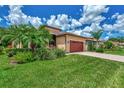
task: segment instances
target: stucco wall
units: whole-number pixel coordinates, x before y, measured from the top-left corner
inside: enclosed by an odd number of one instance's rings
[[[70,40],[74,41],[78,41],[83,42],[83,51],[86,51],[87,50],[86,41],[88,39],[77,36],[69,35],[62,35],[64,36],[60,36],[56,37],[56,44],[57,48],[59,48],[65,50],[66,52],[70,52]]]
[[[66,50],[65,43],[65,36],[58,36],[60,37],[56,37],[56,47],[61,49]]]

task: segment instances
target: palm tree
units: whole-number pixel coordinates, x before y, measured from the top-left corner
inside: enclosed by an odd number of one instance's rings
[[[3,35],[4,29],[2,28],[0,28],[0,45],[1,43],[1,39]]]
[[[9,27],[5,33],[4,31],[4,35],[3,35],[1,40],[3,41],[7,41],[7,43],[11,43],[14,42],[14,46],[20,45],[19,46],[19,48],[21,48],[21,44],[23,39],[25,35],[24,31],[27,29],[23,28],[26,26],[22,25],[18,25],[20,26],[14,25],[13,25]]]
[[[31,25],[17,25],[19,26],[15,25],[10,26],[9,28],[4,35],[3,35],[1,40],[4,41],[4,40],[8,40],[9,44],[10,42],[14,42],[14,46],[18,45],[19,43],[19,48],[21,48],[21,44],[22,44],[27,47],[28,47],[29,42],[30,44],[32,51],[34,51],[34,48],[38,47],[42,47],[47,45],[51,38],[51,36],[47,30],[46,30],[44,26],[40,26],[40,27],[41,28],[37,29]]]
[[[0,27],[0,45],[1,47],[2,43],[1,39],[4,34],[5,30],[5,28]]]
[[[6,35],[9,35],[9,31],[8,28],[0,28],[0,42],[3,46],[7,46],[8,44],[9,38],[5,38]]]
[[[92,30],[91,34],[93,38],[95,38],[97,43],[96,46],[98,49],[99,40],[103,32],[102,30],[98,30],[100,31],[98,31],[93,32]]]
[[[27,31],[26,31],[24,39],[23,37],[23,42],[26,46],[27,45],[30,43],[30,48],[31,46],[32,51],[34,51],[34,49],[40,47],[38,48],[45,47],[46,47],[51,39],[51,36],[49,32],[48,33],[48,29],[47,31],[44,26],[40,26],[39,29],[36,29],[32,26],[30,26]]]

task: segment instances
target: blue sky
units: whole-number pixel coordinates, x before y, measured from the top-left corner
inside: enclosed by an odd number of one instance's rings
[[[40,18],[50,18],[51,15],[64,14],[68,14],[68,15],[73,17],[74,18],[79,19],[81,17],[80,12],[80,8],[81,10],[82,6],[74,5],[48,5],[50,6],[42,5],[26,5],[21,8],[24,14],[25,13],[27,15],[33,16],[36,17],[38,16]],[[0,7],[0,17],[4,18],[2,17],[9,15],[9,9],[10,11],[9,6],[4,5],[6,6]],[[0,26],[7,26],[6,21],[7,20],[3,20],[0,24]]]
[[[101,29],[104,31],[104,32],[101,38],[103,39],[107,39],[111,37],[113,37],[124,36],[124,6],[117,5],[111,6],[96,6],[70,5],[47,5],[49,6],[43,5],[35,5],[17,6],[10,6],[4,5],[6,6],[0,6],[0,26],[3,27],[7,27],[12,24],[20,24],[25,23],[23,24],[31,23],[33,26],[38,27],[43,24],[46,24],[52,26],[61,28],[62,30],[84,36],[90,36],[89,31],[97,31]]]

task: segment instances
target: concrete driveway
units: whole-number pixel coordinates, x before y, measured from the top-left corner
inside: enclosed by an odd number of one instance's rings
[[[124,62],[124,56],[115,55],[109,54],[100,53],[92,52],[76,52],[74,53],[68,53],[70,54],[74,54],[85,55],[95,57],[106,59],[112,60],[115,61]]]

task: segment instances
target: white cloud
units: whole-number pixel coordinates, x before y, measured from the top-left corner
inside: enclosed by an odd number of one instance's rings
[[[53,15],[50,16],[50,19],[47,20],[47,24],[54,27],[59,27],[63,30],[68,30],[70,27],[70,23],[69,25],[70,20],[68,15],[64,14],[58,14],[57,16]]]
[[[86,26],[82,31],[88,32],[93,31],[94,31],[94,32],[102,29],[100,25],[95,23],[93,23],[89,26]]]
[[[55,15],[51,15],[50,17],[51,18],[47,20],[47,24],[51,26],[54,26],[55,24],[56,16]]]
[[[9,14],[9,15],[5,17],[7,20],[8,22],[9,20],[11,24],[20,24],[25,23],[23,24],[28,23],[28,20],[26,20],[27,18],[27,14],[26,16],[23,12],[22,14],[21,7],[23,6],[18,6],[14,5],[16,6],[9,6],[10,9]]]
[[[92,31],[91,27],[89,26],[87,26],[82,30],[88,32]]]
[[[78,20],[83,24],[91,24],[92,22],[95,23],[99,23],[105,19],[106,18],[102,16],[99,14],[106,13],[107,13],[109,9],[109,8],[103,5],[85,5],[84,7],[83,5],[83,10],[82,17]]]
[[[75,19],[71,17],[66,14],[51,15],[49,19],[36,17],[29,16],[24,13],[23,13],[21,9],[24,6],[20,6],[12,5],[14,6],[9,6],[10,9],[9,14],[6,18],[11,24],[25,24],[30,23],[37,28],[38,27],[42,24],[44,23],[46,23],[46,24],[54,27],[58,27],[62,29],[63,30],[74,33],[80,35],[86,36],[90,36],[91,35],[87,32],[93,31],[97,31],[102,29],[103,27],[103,30],[108,31],[118,30],[120,32],[124,33],[124,14],[115,13],[110,19],[116,19],[115,23],[113,24],[104,24],[101,28],[100,23],[107,18],[100,14],[105,13],[107,13],[109,9],[109,7],[102,5],[87,5],[82,7],[84,8],[79,10],[81,13],[81,18],[77,19]],[[85,24],[86,26],[87,24],[90,26],[87,26],[82,29],[76,29],[76,28],[81,26]],[[106,38],[108,38],[107,36]],[[42,22],[43,20],[43,23]]]
[[[93,23],[89,26],[87,26],[83,29],[71,30],[67,32],[71,32],[75,34],[87,37],[91,37],[91,36],[90,32],[93,31],[97,31],[102,29],[100,25],[95,23]]]
[[[95,14],[93,15],[98,15],[102,13],[107,13],[109,9],[107,6],[107,9],[105,5],[85,5],[83,9],[85,14],[86,15]]]
[[[80,36],[88,37],[92,37],[90,33],[85,32],[80,34],[82,35]]]
[[[123,24],[124,20],[124,14],[120,14],[122,15],[118,15],[117,18],[116,23],[119,24]]]
[[[118,18],[116,17],[120,14],[118,13],[114,13],[116,14],[112,15],[111,19],[113,19]]]
[[[123,25],[124,21],[124,14],[114,13],[116,14],[112,15],[111,19],[116,19],[114,24],[105,24],[102,26],[105,31],[107,31],[108,35],[107,33],[106,37],[104,37],[104,39],[108,39],[110,37],[123,36],[124,34],[124,23]]]
[[[3,20],[0,16],[0,22]]]
[[[107,31],[114,31],[112,30],[119,31],[123,31],[124,29],[124,23],[123,25],[124,21],[124,14],[119,15],[118,13],[117,13],[113,15],[112,18],[116,18],[116,20],[114,24],[105,24],[103,25],[103,29]]]
[[[112,31],[113,29],[113,25],[109,24],[105,24],[102,26],[105,31]]]
[[[76,30],[72,30],[66,31],[72,33],[86,37],[91,37],[91,33],[90,35],[89,30],[87,31],[83,31],[82,29],[78,29]]]
[[[69,16],[65,14],[59,14],[57,15],[52,15],[51,14],[50,19],[47,20],[47,24],[54,27],[58,27],[62,29],[63,30],[75,29],[77,27],[83,26],[82,25],[78,20],[74,19]]]
[[[92,19],[92,23],[100,24],[100,22],[101,22],[106,19],[106,18],[100,15],[101,16],[98,16]]]
[[[95,32],[103,29],[101,27],[99,24],[93,23],[89,26],[87,26],[83,29],[82,30],[81,35],[85,36],[86,34],[87,37],[91,37],[90,31],[91,32]]]
[[[54,27],[58,27],[62,29],[63,30],[67,30],[74,29],[83,25],[84,24],[91,24],[91,27],[90,25],[89,30],[98,30],[96,29],[101,27],[99,26],[100,22],[104,20],[106,18],[104,17],[99,14],[108,12],[108,10],[109,8],[105,6],[94,6],[96,5],[88,6],[84,6],[83,9],[82,17],[79,20],[72,18],[66,14],[51,15],[50,18],[51,19],[42,18],[42,19],[38,17],[35,17],[29,16],[23,13],[21,9],[24,6],[21,6],[13,5],[8,7],[10,8],[9,15],[5,18],[12,24],[25,24],[30,23],[37,28],[38,27],[42,24],[44,23],[46,23],[46,24]],[[86,27],[83,31],[87,29],[88,31],[88,27]],[[42,21],[44,22],[42,23],[41,21]],[[80,11],[81,13],[81,8]],[[76,30],[75,33],[77,32]]]
[[[76,19],[72,19],[71,22],[71,28],[74,29],[77,27],[81,26],[82,24],[78,21]]]
[[[48,20],[45,18],[43,18],[43,22],[46,22]]]
[[[28,17],[30,22],[34,27],[38,28],[42,23],[40,18],[38,17],[29,17],[31,16]]]
[[[81,12],[84,10],[80,9],[78,10]]]
[[[28,16],[22,12],[21,8],[24,6],[12,5],[8,7],[10,8],[9,15],[5,17],[7,21],[8,21],[12,24],[16,24],[17,25],[22,24],[26,24],[31,23],[35,28],[36,26],[36,28],[42,24],[41,19],[37,17]]]
[[[78,30],[72,30],[66,31],[72,33],[79,35],[81,35],[82,30],[80,29]]]
[[[102,28],[99,24],[93,23],[92,22],[91,27],[92,31],[95,31],[102,30]]]
[[[80,31],[80,35],[86,36],[90,37],[92,35],[88,32],[102,30],[102,27],[100,25],[101,22],[107,18],[100,14],[105,13],[107,13],[109,11],[109,7],[108,7],[104,5],[86,5],[84,6],[83,7],[82,17],[79,19],[79,21],[82,25],[86,24],[90,25],[83,28],[85,29],[82,29],[82,31]]]

